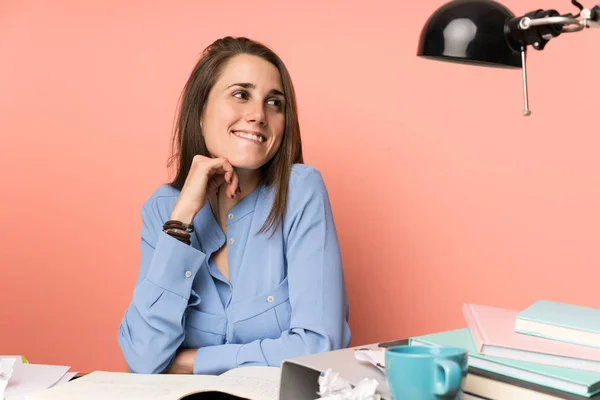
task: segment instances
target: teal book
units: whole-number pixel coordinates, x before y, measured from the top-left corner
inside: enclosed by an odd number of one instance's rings
[[[466,349],[469,353],[469,366],[501,375],[551,388],[585,397],[590,397],[600,392],[600,373],[553,366],[489,356],[485,356],[477,352],[472,336],[468,328],[460,329],[413,337],[409,339],[409,345],[444,346],[456,346]]]
[[[545,300],[539,300],[517,315],[514,330],[519,333],[587,346],[600,348],[600,310],[588,307]]]

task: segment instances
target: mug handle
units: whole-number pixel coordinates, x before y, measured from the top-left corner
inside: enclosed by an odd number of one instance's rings
[[[436,366],[442,368],[444,372],[442,380],[436,381],[435,386],[435,395],[445,395],[451,392],[456,392],[460,387],[461,382],[462,378],[462,372],[460,366],[455,362],[450,360],[442,359],[438,359],[440,360],[435,360]]]

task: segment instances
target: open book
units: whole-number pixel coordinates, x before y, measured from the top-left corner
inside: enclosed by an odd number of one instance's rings
[[[205,397],[196,394],[206,393],[208,399],[210,392],[224,393],[240,399],[257,400],[278,400],[281,369],[276,367],[252,366],[233,369],[218,376],[212,375],[175,375],[141,374],[113,372],[96,371],[57,387],[28,395],[25,400],[78,400],[82,399],[91,400],[184,400],[188,398],[200,399]]]

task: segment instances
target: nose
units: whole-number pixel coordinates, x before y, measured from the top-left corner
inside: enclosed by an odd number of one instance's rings
[[[246,116],[246,121],[254,123],[263,125],[267,125],[266,114],[265,115],[264,105],[260,102],[253,102],[248,104]]]

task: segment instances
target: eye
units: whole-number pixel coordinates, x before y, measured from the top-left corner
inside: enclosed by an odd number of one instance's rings
[[[279,99],[277,98],[274,98],[267,100],[267,104],[268,104],[275,107],[280,110],[283,106],[283,102]]]
[[[249,98],[249,96],[248,92],[244,91],[238,91],[233,93],[233,96],[239,99],[245,100]]]

